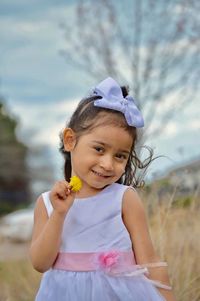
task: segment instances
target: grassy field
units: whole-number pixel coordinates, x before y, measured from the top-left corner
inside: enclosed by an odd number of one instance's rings
[[[169,198],[164,205],[158,205],[154,199],[155,206],[149,210],[148,207],[149,217],[149,223],[151,235],[158,254],[162,259],[167,261],[169,265],[169,272],[174,291],[178,301],[200,301],[200,245],[199,234],[200,228],[199,209],[199,200],[195,198],[191,204],[185,208],[173,206],[173,199]],[[38,287],[41,275],[33,270],[27,258],[18,260],[0,262],[0,301],[33,301],[36,291]]]
[[[41,275],[34,271],[29,261],[27,259],[21,260],[16,260],[0,262],[0,301],[33,301],[34,299],[35,293],[39,285]]]

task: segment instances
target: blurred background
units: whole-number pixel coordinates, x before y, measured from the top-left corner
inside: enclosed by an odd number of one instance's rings
[[[199,260],[200,242],[196,243],[196,238],[200,225],[196,216],[199,212],[200,146],[200,108],[199,104],[200,90],[200,18],[199,14],[200,4],[199,0],[174,0],[170,1],[158,0],[130,0],[120,1],[116,0],[82,1],[68,0],[48,1],[0,0],[0,191],[0,300],[33,300],[41,276],[32,270],[28,259],[27,250],[30,242],[33,220],[33,209],[36,198],[43,192],[51,189],[53,182],[63,178],[63,160],[59,150],[59,135],[81,98],[88,95],[91,88],[108,76],[115,78],[121,85],[128,85],[131,94],[142,111],[145,119],[145,129],[141,142],[152,147],[156,156],[162,156],[153,162],[148,171],[145,178],[147,184],[143,194],[153,238],[159,254],[171,263],[170,273],[178,300],[200,300],[200,290],[197,284],[200,279],[200,271],[196,264]],[[19,276],[13,274],[13,265]],[[174,258],[180,258],[174,264]]]

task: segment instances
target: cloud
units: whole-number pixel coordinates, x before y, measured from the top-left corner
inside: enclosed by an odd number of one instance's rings
[[[165,127],[163,132],[162,135],[171,136],[171,137],[176,135],[180,129],[180,127],[178,127],[178,125],[174,122],[169,122],[166,127]]]
[[[12,115],[18,119],[19,119],[18,136],[19,138],[29,145],[46,144],[54,147],[58,142],[58,136],[60,131],[65,127],[66,123],[75,109],[80,99],[74,99],[72,100],[64,100],[58,103],[48,104],[49,103],[33,104],[20,104],[20,102],[17,106],[13,106],[10,102],[8,108]]]
[[[20,118],[20,124],[18,130],[19,137],[30,145],[39,144],[46,144],[55,149],[59,142],[58,134],[64,127],[80,98],[84,96],[91,86],[97,81],[93,78],[91,79],[79,70],[74,68],[66,62],[58,54],[59,50],[64,49],[68,39],[63,37],[63,33],[59,27],[59,23],[72,22],[74,17],[74,12],[76,1],[30,0],[1,0],[0,5],[0,28],[1,42],[0,46],[1,62],[0,76],[1,80],[1,92],[7,100],[11,112]],[[161,137],[156,137],[154,144],[161,152],[173,154],[178,145],[183,145],[186,139],[190,145],[194,145],[198,139],[193,137],[199,137],[199,118],[200,110],[198,102],[187,105],[184,111],[180,112],[163,130]],[[125,80],[131,78],[130,73],[129,63],[124,55],[116,44],[116,56],[119,69],[121,70]],[[162,103],[158,111],[158,119],[161,118],[163,111],[173,107],[176,100],[174,96],[169,96],[166,102]],[[144,44],[141,48],[142,54],[142,58],[146,58],[147,50]],[[172,47],[183,46],[185,39],[178,42],[176,40]],[[159,125],[162,126],[162,120],[154,121],[153,126]],[[192,152],[188,147],[188,155]]]
[[[190,125],[191,129],[195,130],[199,130],[200,128],[200,120],[199,119],[197,120],[192,120],[190,123]]]
[[[73,18],[74,3],[68,4],[61,0],[53,4],[50,0],[42,13],[38,15],[36,12],[43,9],[43,4],[34,4],[33,10],[31,4],[26,3],[30,14],[32,10],[31,18],[27,17],[26,13],[19,17],[11,11],[0,18],[0,30],[1,42],[0,46],[1,60],[1,68],[0,73],[2,94],[4,94],[6,98],[10,98],[25,102],[34,100],[35,102],[48,101],[55,101],[55,99],[61,99],[70,97],[77,93],[77,81],[80,77],[79,85],[81,90],[82,84],[82,77],[80,71],[69,66],[59,54],[59,50],[65,48],[65,41],[62,35],[62,31],[59,27],[59,23]],[[14,6],[15,4],[24,5],[23,1],[15,1]],[[1,9],[3,4],[0,4]]]
[[[56,2],[52,0],[42,0],[44,1],[36,0],[29,0],[28,2],[25,0],[1,0],[0,5],[0,13],[1,17],[12,17],[16,19],[14,20],[23,19],[29,19],[30,17],[35,18],[41,19],[46,17],[49,11],[55,11],[55,15],[57,11],[62,11],[66,8],[70,9],[73,8],[76,1],[74,0],[68,0],[66,4],[66,0],[57,0]]]

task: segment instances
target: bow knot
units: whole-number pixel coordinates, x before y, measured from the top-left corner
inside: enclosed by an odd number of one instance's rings
[[[120,103],[125,106],[128,105],[128,101],[125,97],[123,100],[120,100]]]
[[[101,96],[102,98],[94,101],[94,105],[98,107],[101,107],[116,110],[122,112],[124,115],[128,124],[137,128],[143,127],[144,125],[144,121],[141,113],[135,104],[134,101],[133,97],[127,95],[124,99],[121,88],[115,80],[110,77],[109,77],[103,81],[96,86],[94,90],[95,95]]]

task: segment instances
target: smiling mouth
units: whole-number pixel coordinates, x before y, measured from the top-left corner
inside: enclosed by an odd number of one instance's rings
[[[93,170],[92,171],[93,173],[101,177],[106,178],[111,177],[109,176],[104,176],[104,175]]]

